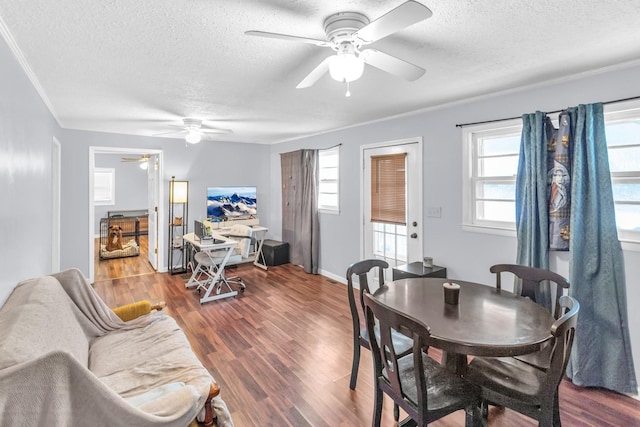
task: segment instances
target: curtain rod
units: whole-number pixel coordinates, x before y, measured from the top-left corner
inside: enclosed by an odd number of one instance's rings
[[[523,117],[521,115],[516,117],[505,118],[499,119],[482,121],[470,123],[456,124],[455,127],[461,127],[475,125],[504,121],[513,120],[518,119]],[[621,99],[604,102],[601,103],[604,105],[627,101],[640,99],[640,95],[632,97]],[[552,111],[545,114],[552,114],[560,112],[564,110],[558,110]]]

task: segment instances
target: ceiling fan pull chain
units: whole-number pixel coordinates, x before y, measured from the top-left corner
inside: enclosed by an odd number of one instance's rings
[[[350,97],[351,95],[350,90],[350,86],[349,81],[345,81],[346,83],[347,89],[345,95],[345,97]]]

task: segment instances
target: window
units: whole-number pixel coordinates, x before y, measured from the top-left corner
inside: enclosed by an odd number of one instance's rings
[[[324,211],[338,213],[339,209],[339,146],[324,150],[319,150],[319,174],[318,209]]]
[[[397,266],[406,263],[408,259],[407,250],[407,229],[406,225],[389,224],[373,222],[373,232],[374,236],[373,241],[373,251],[375,258],[385,260],[392,266]]]
[[[115,169],[111,168],[94,168],[94,205],[115,205]]]
[[[608,148],[608,155],[611,172],[613,194],[619,238],[623,240],[640,242],[640,103],[636,103],[636,109],[615,108],[605,113],[606,132]]]
[[[406,153],[371,156],[371,221],[375,222],[406,225]]]
[[[465,137],[465,169],[464,190],[465,197],[464,210],[464,226],[497,230],[506,230],[512,233],[515,231],[515,198],[516,178],[518,165],[521,125],[521,120],[465,128],[464,133]]]
[[[463,133],[464,169],[463,184],[464,204],[464,228],[470,230],[513,235],[515,230],[515,188],[522,123],[520,119],[465,127]],[[617,225],[620,240],[640,243],[640,100],[605,105],[605,124]]]

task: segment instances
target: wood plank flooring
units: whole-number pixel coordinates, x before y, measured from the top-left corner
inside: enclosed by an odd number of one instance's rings
[[[345,286],[322,276],[305,274],[301,268],[290,265],[271,267],[265,272],[248,264],[229,271],[242,276],[247,286],[246,291],[237,297],[200,304],[197,292],[184,288],[184,276],[164,274],[146,274],[133,277],[96,281],[95,288],[109,306],[113,307],[142,299],[167,301],[166,313],[175,318],[187,335],[197,355],[221,386],[221,394],[228,406],[236,426],[371,426],[373,388],[371,353],[363,349],[356,391],[349,390],[352,350],[351,323]],[[640,401],[605,390],[578,388],[566,380],[562,382],[560,394],[561,415],[564,426],[640,426]],[[492,427],[536,426],[534,421],[510,410],[491,408],[489,422]],[[460,411],[431,424],[442,427],[464,425],[464,414]],[[393,426],[392,403],[385,400],[382,426]]]
[[[143,274],[153,274],[155,271],[148,259],[148,236],[142,234],[139,239],[140,254],[137,256],[99,260],[99,238],[95,238],[94,249],[94,280],[98,281],[117,277],[118,278],[135,276]]]

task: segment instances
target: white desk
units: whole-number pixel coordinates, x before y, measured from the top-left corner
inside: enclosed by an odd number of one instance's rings
[[[252,229],[253,236],[252,237],[256,239],[258,245],[255,253],[253,257],[253,264],[258,267],[262,269],[267,270],[268,269],[264,255],[262,251],[263,245],[266,235],[268,231],[268,228],[263,226],[257,225],[253,225],[249,227]],[[217,234],[222,236],[226,236],[230,234],[230,228],[219,228],[213,232],[214,237]],[[235,264],[240,262],[244,262],[246,259],[240,260],[242,261],[232,263],[230,264]]]
[[[197,280],[197,268],[194,268],[192,275],[187,283],[185,283],[185,287],[202,286],[206,291],[200,302],[202,303],[238,295],[238,291],[232,290],[222,293],[211,295],[213,291],[217,287],[217,283],[221,278],[222,273],[234,249],[237,245],[236,241],[217,233],[213,233],[214,239],[209,239],[201,240],[195,237],[194,233],[190,233],[183,236],[183,239],[194,247],[198,251],[207,253],[213,262],[214,257],[213,253],[216,252],[216,259],[222,258],[221,263],[216,263],[218,266],[211,284],[207,286],[201,281]],[[216,239],[223,242],[214,243]],[[222,250],[225,253],[221,254]]]

